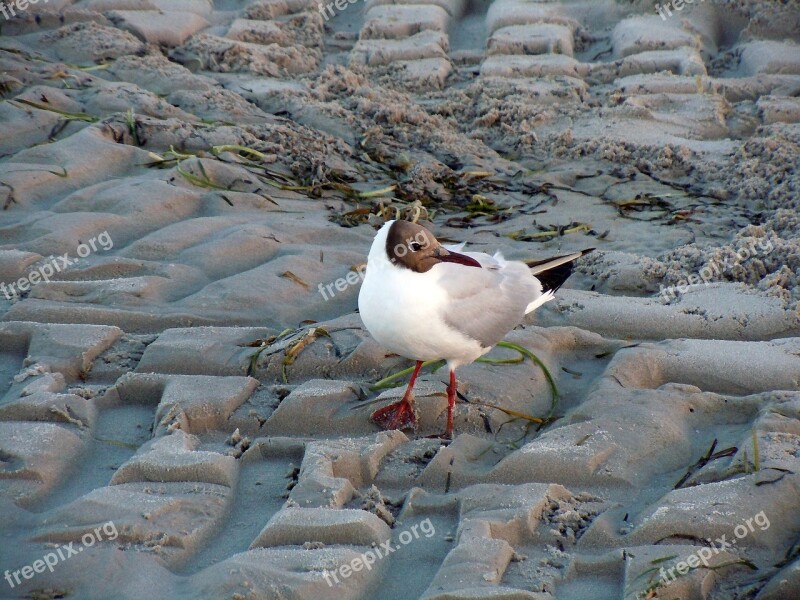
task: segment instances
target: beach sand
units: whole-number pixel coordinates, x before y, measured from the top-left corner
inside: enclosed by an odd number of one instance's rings
[[[663,3],[661,13],[644,1],[370,0],[322,5],[306,0],[43,0],[24,8],[5,0],[10,17],[0,19],[0,393],[0,598],[500,600],[723,599],[789,600],[800,597],[800,9],[796,2],[729,0]],[[533,353],[551,373],[559,396],[534,361],[477,363],[461,369],[453,443],[428,437],[444,429],[446,371],[424,371],[416,391],[421,423],[418,432],[382,432],[368,420],[372,410],[403,392],[375,382],[412,365],[371,340],[356,312],[360,275],[374,232],[387,218],[419,218],[443,240],[526,260],[593,247],[558,296],[505,338]],[[515,351],[498,347],[488,357],[515,359]]]

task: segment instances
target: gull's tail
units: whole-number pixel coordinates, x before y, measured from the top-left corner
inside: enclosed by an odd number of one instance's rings
[[[537,261],[526,261],[526,263],[531,269],[532,274],[541,282],[543,292],[552,294],[560,288],[573,271],[575,260],[593,251],[594,247],[585,250],[566,255],[559,256]]]

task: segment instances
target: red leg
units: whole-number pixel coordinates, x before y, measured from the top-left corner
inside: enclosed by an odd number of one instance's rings
[[[416,428],[417,417],[413,403],[413,395],[412,391],[417,377],[424,361],[416,361],[416,365],[411,377],[407,388],[401,400],[395,403],[390,404],[375,411],[371,416],[371,420],[382,428],[386,430],[400,429],[408,427]]]
[[[428,436],[429,438],[451,440],[453,435],[454,425],[454,411],[457,393],[457,384],[455,370],[450,370],[450,382],[447,388],[448,396],[448,405],[447,414],[446,429],[444,434]]]
[[[452,439],[453,431],[453,416],[457,391],[457,385],[455,371],[451,369],[450,374],[450,384],[448,387],[448,408],[447,423],[445,435],[445,438]]]

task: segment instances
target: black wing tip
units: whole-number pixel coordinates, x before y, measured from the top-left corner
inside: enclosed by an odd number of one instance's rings
[[[541,283],[543,292],[556,292],[566,281],[572,273],[574,269],[574,262],[579,258],[595,250],[595,248],[590,248],[580,252],[580,256],[568,262],[546,270],[537,274],[536,277]]]
[[[542,285],[542,292],[556,292],[562,286],[572,273],[574,268],[574,264],[570,262],[535,275]]]

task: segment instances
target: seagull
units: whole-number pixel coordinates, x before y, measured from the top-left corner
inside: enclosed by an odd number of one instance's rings
[[[389,220],[376,234],[368,256],[366,272],[358,298],[359,313],[366,328],[377,342],[392,352],[417,362],[402,400],[376,410],[370,419],[384,429],[415,428],[417,419],[412,391],[422,365],[427,361],[444,359],[449,369],[448,405],[445,439],[451,439],[457,386],[455,371],[460,366],[469,364],[488,352],[529,313],[550,300],[573,271],[574,261],[595,248],[532,262],[506,261],[500,253],[462,252],[463,246],[442,246],[428,229],[416,223],[400,220]]]

